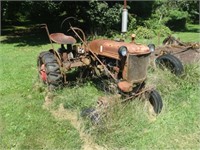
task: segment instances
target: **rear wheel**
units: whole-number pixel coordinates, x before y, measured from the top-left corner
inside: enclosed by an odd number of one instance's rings
[[[37,63],[39,75],[40,80],[44,81],[42,82],[48,85],[49,90],[53,90],[59,88],[63,85],[63,76],[60,70],[60,68],[54,55],[54,54],[48,51],[44,52],[43,52],[39,55]]]
[[[149,94],[148,99],[149,97],[149,101],[153,107],[155,113],[158,114],[161,112],[163,105],[163,103],[160,95],[156,90],[152,90]]]
[[[159,56],[156,60],[156,65],[162,69],[165,67],[168,69],[173,73],[178,76],[182,74],[184,70],[183,67],[183,66],[179,59],[176,57],[170,54],[165,54],[161,56]]]

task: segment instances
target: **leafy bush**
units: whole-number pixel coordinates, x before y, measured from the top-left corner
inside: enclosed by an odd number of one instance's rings
[[[154,18],[155,19],[151,19],[144,21],[144,23],[147,27],[148,28],[152,30],[153,30],[153,31],[155,34],[156,35],[160,34],[159,35],[159,36],[164,37],[169,35],[172,34],[171,30],[166,26],[164,24],[160,23],[160,21]]]
[[[170,29],[175,30],[181,30],[186,28],[186,21],[188,17],[188,13],[184,11],[174,10],[170,10],[169,13],[168,17],[166,18],[168,18],[166,24]]]
[[[172,34],[171,30],[166,26],[157,18],[153,16],[153,17],[147,20],[143,20],[143,22],[142,24],[136,21],[136,17],[135,19],[134,17],[130,15],[129,32],[129,36],[131,33],[135,33],[136,34],[138,38],[142,38],[149,39],[154,37],[158,35],[161,37],[164,37],[169,35]]]
[[[149,39],[154,37],[155,35],[155,33],[151,30],[146,27],[140,26],[139,26],[136,31],[136,33],[137,37],[142,38]]]
[[[136,18],[135,18],[131,15],[129,15],[130,22],[129,23],[128,30],[132,30],[132,31],[136,29],[137,27],[137,22]]]
[[[120,22],[121,11],[122,5],[116,3],[116,4],[111,7],[108,6],[108,3],[105,2],[91,1],[89,3],[90,10],[89,8],[86,12],[91,22],[92,27],[93,31],[91,32],[95,32],[95,35],[98,32],[102,34],[102,33],[105,34],[110,28],[115,29],[117,24],[121,23]]]
[[[170,35],[172,33],[170,29],[167,27],[163,25],[161,25],[156,28],[149,28],[141,26],[138,26],[135,32],[138,38],[150,39],[158,35],[161,37],[164,37]],[[130,32],[133,33],[133,31]]]
[[[159,37],[164,37],[168,36],[172,34],[172,32],[167,26],[161,25],[159,28],[154,30],[155,34],[161,36]]]

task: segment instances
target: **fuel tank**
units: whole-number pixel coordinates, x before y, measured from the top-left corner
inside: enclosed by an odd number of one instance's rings
[[[94,40],[90,42],[89,42],[88,46],[91,51],[98,55],[104,56],[116,59],[120,59],[120,57],[118,51],[121,46],[123,46],[127,47],[128,51],[129,54],[134,55],[138,55],[149,54],[150,52],[149,47],[144,45],[132,43],[113,41],[115,40],[110,40],[96,39],[98,40]]]

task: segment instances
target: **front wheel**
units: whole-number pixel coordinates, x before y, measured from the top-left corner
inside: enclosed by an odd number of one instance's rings
[[[97,124],[101,121],[100,114],[101,113],[97,112],[94,108],[89,108],[85,109],[81,112],[81,116],[84,117],[89,117],[91,119],[92,123]]]
[[[165,54],[163,55],[158,57],[155,62],[156,64],[159,68],[163,69],[163,67],[165,67],[171,71],[173,73],[178,76],[182,74],[184,70],[183,67],[183,66],[180,60],[176,57],[170,54]]]
[[[148,99],[150,103],[153,107],[155,113],[158,114],[161,112],[163,105],[163,103],[160,95],[156,90],[152,90],[149,94],[148,92]]]

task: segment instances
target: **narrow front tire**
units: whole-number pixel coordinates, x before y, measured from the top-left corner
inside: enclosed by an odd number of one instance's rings
[[[160,95],[156,90],[152,90],[149,94],[148,92],[149,96],[148,94],[148,99],[153,108],[154,112],[157,114],[159,114],[161,112],[163,105],[162,99]]]

